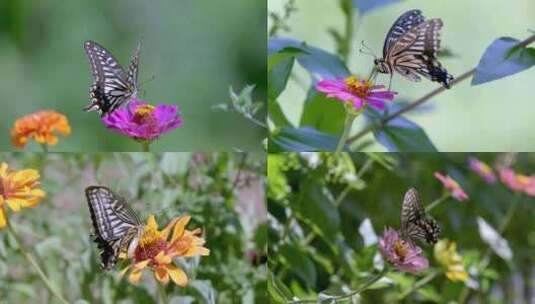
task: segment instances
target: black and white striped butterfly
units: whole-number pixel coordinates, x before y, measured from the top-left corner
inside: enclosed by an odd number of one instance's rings
[[[426,20],[420,10],[410,10],[399,17],[395,22],[389,31],[384,42],[383,53],[383,59],[375,59],[375,66],[380,73],[390,74],[392,78],[394,71],[413,81],[419,82],[421,79],[418,74],[433,81],[441,83],[445,88],[450,88],[453,78],[441,65],[437,58],[437,53],[440,48],[439,32],[443,25],[442,19],[434,19]]]
[[[125,201],[125,199],[117,195],[107,188],[100,186],[89,186],[85,190],[87,200],[89,208],[95,236],[94,240],[100,250],[101,266],[106,270],[111,269],[116,263],[119,257],[120,253],[125,253],[129,256],[132,256],[143,231],[143,225],[136,214]]]
[[[438,239],[441,230],[436,220],[427,215],[423,207],[418,193],[416,189],[412,188],[405,193],[402,205],[401,212],[401,235],[403,239],[412,243],[418,240],[423,240],[430,244],[436,243]]]
[[[109,51],[94,41],[86,41],[84,44],[84,49],[89,60],[93,79],[93,83],[90,87],[90,104],[83,109],[86,111],[96,110],[103,116],[114,111],[114,110],[128,102],[131,98],[136,96],[138,89],[138,75],[139,57],[141,44],[139,44],[131,60],[128,71],[125,71]]]

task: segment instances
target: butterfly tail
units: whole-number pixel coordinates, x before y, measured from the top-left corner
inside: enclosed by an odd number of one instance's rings
[[[440,66],[434,66],[430,71],[431,80],[434,81],[441,83],[446,89],[450,89],[451,88],[451,84],[454,79],[452,75],[448,73],[446,69]]]

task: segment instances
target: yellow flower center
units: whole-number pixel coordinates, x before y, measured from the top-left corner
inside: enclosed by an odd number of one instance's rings
[[[528,185],[530,181],[530,177],[523,175],[517,175],[516,178],[518,183],[522,185],[523,186],[524,186]]]
[[[401,259],[403,261],[408,253],[408,249],[404,241],[400,240],[396,240],[396,241],[394,244],[394,250],[396,253]]]
[[[152,227],[146,227],[141,238],[137,247],[135,250],[134,257],[136,261],[143,261],[149,259],[153,260],[156,255],[162,251],[167,250],[167,244],[165,240],[161,238],[160,232],[156,229]]]
[[[371,83],[367,81],[363,81],[354,76],[351,76],[347,78],[346,77],[345,82],[349,91],[354,94],[362,98],[367,97],[369,94],[369,90],[371,86]]]
[[[135,111],[133,121],[139,124],[143,124],[144,123],[148,120],[152,119],[152,114],[155,108],[154,106],[147,104],[139,106],[138,106],[136,110]]]

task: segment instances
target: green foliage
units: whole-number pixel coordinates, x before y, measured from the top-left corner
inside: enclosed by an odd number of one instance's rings
[[[91,225],[84,195],[84,188],[93,184],[106,185],[124,196],[144,221],[149,214],[154,214],[160,228],[177,216],[188,214],[192,216],[191,228],[202,228],[205,246],[210,249],[210,255],[206,257],[174,261],[188,274],[191,283],[184,289],[170,283],[166,288],[169,300],[184,303],[266,303],[266,265],[253,261],[252,256],[264,256],[267,249],[266,235],[264,189],[265,162],[261,154],[250,154],[245,159],[243,154],[219,153],[175,153],[153,154],[138,153],[88,154],[47,154],[18,153],[1,155],[1,160],[16,169],[35,168],[40,172],[42,187],[48,195],[36,208],[22,210],[19,214],[8,212],[10,221],[22,237],[25,245],[33,250],[53,283],[71,303],[116,303],[122,301],[132,301],[136,303],[155,303],[157,298],[155,281],[152,274],[147,271],[137,286],[119,278],[118,272],[127,265],[123,262],[110,272],[100,270],[97,247],[91,240]],[[50,298],[33,269],[19,253],[5,231],[0,231],[0,297],[8,303],[49,302]]]
[[[518,271],[534,263],[535,245],[525,241],[525,231],[535,231],[532,215],[535,210],[532,198],[524,195],[515,213],[514,220],[509,222],[501,235],[506,240],[514,253],[511,261],[505,261],[489,248],[488,240],[483,240],[478,229],[477,218],[483,218],[495,227],[501,227],[512,203],[518,196],[501,183],[487,184],[467,167],[467,158],[474,155],[492,165],[504,157],[496,154],[424,153],[401,154],[369,153],[281,153],[268,155],[268,194],[269,228],[268,232],[270,281],[268,285],[268,293],[274,303],[286,303],[297,298],[329,303],[335,297],[348,294],[361,287],[381,269],[377,243],[369,243],[371,234],[379,236],[385,227],[399,228],[401,201],[406,190],[411,187],[418,188],[425,206],[443,195],[444,187],[433,175],[437,170],[454,177],[469,195],[469,201],[459,202],[451,197],[432,210],[431,215],[436,218],[442,230],[440,238],[454,241],[466,270],[470,270],[470,277],[467,283],[450,281],[445,275],[445,268],[435,260],[432,247],[419,243],[430,263],[430,268],[419,276],[397,271],[392,266],[385,276],[355,296],[362,303],[405,303],[426,302],[441,303],[457,301],[466,293],[465,301],[473,296],[485,301],[491,299],[491,290],[500,290],[508,295],[512,292],[507,282],[513,277],[520,277],[524,287],[529,286],[530,274]],[[535,157],[531,154],[518,154],[510,165],[524,174],[535,171]],[[366,219],[370,220],[373,231],[363,229],[361,225]],[[506,302],[509,298],[500,298]]]
[[[472,81],[472,85],[477,85],[492,81],[512,75],[528,69],[535,65],[535,48],[531,48],[519,45],[520,41],[516,39],[508,37],[503,37],[496,40],[487,48],[478,65]]]

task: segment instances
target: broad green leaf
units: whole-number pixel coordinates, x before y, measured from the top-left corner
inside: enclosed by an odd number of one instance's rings
[[[316,282],[316,271],[314,263],[310,259],[304,252],[297,247],[289,244],[285,244],[280,247],[278,253],[285,259],[288,264],[289,270],[299,277],[302,280],[310,287],[315,286]]]
[[[270,136],[268,147],[269,152],[275,152],[294,151],[298,152],[313,151],[335,151],[339,139],[333,136],[316,130],[316,129],[308,127],[295,128],[283,127]]]
[[[340,136],[343,131],[345,120],[346,111],[342,103],[334,99],[327,98],[324,94],[311,94],[311,97],[305,103],[300,125],[304,127],[306,126],[315,128],[316,130],[333,135]]]
[[[282,282],[271,273],[269,273],[267,285],[267,289],[270,299],[274,303],[287,303],[287,301],[291,300],[293,296],[290,290],[285,286],[283,282]]]
[[[487,48],[478,65],[474,76],[471,85],[477,85],[492,81],[515,74],[530,68],[535,64],[535,48],[522,47],[518,47],[519,40],[508,37],[503,37],[496,40]]]
[[[268,53],[271,54],[288,47],[300,48],[306,52],[306,54],[301,54],[297,59],[298,63],[311,74],[313,79],[322,78],[334,78],[347,77],[350,73],[345,64],[341,61],[339,57],[324,50],[319,48],[306,45],[304,42],[289,38],[271,38],[268,42]]]
[[[371,11],[393,3],[399,2],[402,0],[353,0],[353,4],[354,8],[358,9],[359,13],[361,14],[365,14]]]
[[[340,221],[341,221],[339,211],[334,205],[332,201],[331,195],[327,193],[328,189],[326,187],[318,185],[313,179],[309,179],[302,182],[300,186],[301,191],[297,206],[298,210],[302,217],[308,220],[318,228],[323,236],[330,238],[339,233]],[[336,240],[332,239],[333,243]]]
[[[284,113],[277,100],[268,99],[268,110],[269,120],[277,127],[281,127],[288,126],[292,127],[292,125]]]
[[[425,131],[417,124],[403,117],[400,116],[390,121],[385,125],[378,129],[374,130],[373,134],[379,143],[386,147],[391,152],[408,152],[412,151],[417,152],[437,152],[437,150],[428,137]],[[380,125],[381,120],[385,114],[371,108],[368,108],[365,112],[366,117],[374,124]]]

